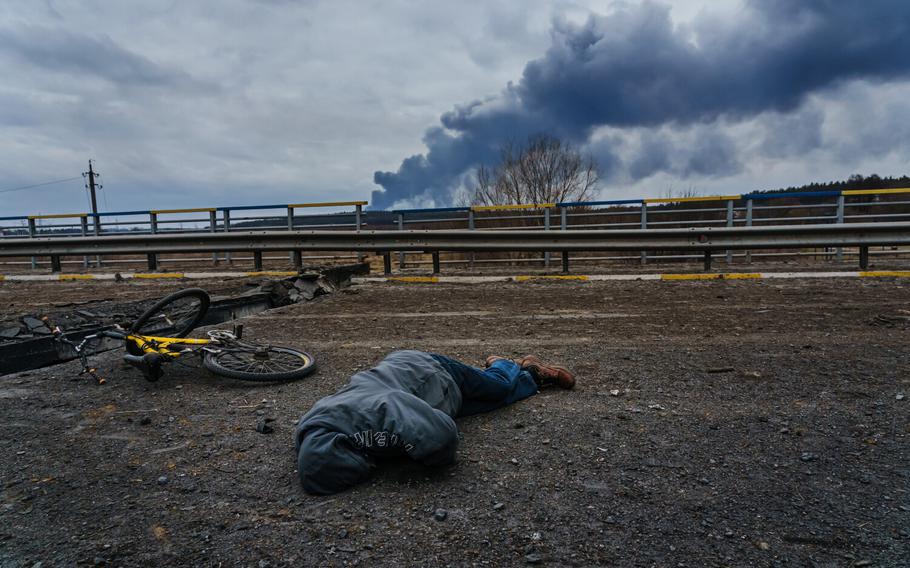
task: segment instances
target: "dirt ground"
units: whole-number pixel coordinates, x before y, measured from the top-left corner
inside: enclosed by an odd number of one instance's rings
[[[172,367],[159,383],[147,383],[112,351],[97,358],[106,386],[75,378],[75,363],[0,378],[2,506],[0,510],[0,566],[112,565],[289,566],[907,566],[910,555],[910,389],[908,281],[886,278],[705,282],[539,282],[460,285],[369,284],[245,319],[247,336],[309,350],[322,366],[316,374],[297,383],[259,386],[220,379],[198,368]],[[521,355],[531,352],[560,360],[578,372],[575,391],[548,391],[499,411],[458,420],[463,437],[456,465],[435,471],[404,461],[384,464],[369,483],[336,496],[304,495],[295,474],[294,423],[315,401],[342,386],[350,375],[400,348],[433,350],[479,364],[486,354]],[[83,285],[82,297],[117,293],[116,282],[41,285],[0,284],[0,302],[9,309],[62,300],[61,290]],[[274,434],[258,433],[256,423],[271,417]],[[157,282],[143,290],[162,292]]]

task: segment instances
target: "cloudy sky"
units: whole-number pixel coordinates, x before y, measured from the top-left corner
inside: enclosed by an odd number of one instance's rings
[[[603,199],[663,195],[670,191],[732,193],[843,178],[853,173],[900,175],[910,172],[910,4],[904,0],[811,0],[612,2],[536,0],[439,2],[314,0],[232,0],[180,2],[8,0],[0,4],[0,215],[83,211],[88,207],[81,179],[22,190],[18,187],[79,176],[92,157],[102,173],[101,209],[112,210],[366,199],[381,207],[444,205],[469,181],[466,175],[478,162],[491,160],[501,143],[543,131],[563,137],[596,157],[603,173]]]

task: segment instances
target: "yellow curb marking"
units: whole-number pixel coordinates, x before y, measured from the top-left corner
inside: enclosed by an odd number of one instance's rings
[[[753,279],[761,279],[763,274],[757,273],[722,273],[718,274],[661,274],[661,280],[673,281],[680,280],[722,280]]]
[[[96,277],[91,274],[62,274],[58,276],[58,280],[64,281],[69,280],[86,280],[93,279]]]
[[[184,273],[136,273],[131,277],[139,279],[175,279],[184,278]]]
[[[548,280],[559,280],[582,281],[588,281],[590,277],[583,275],[526,275],[515,277],[515,281],[522,282],[541,279]]]
[[[910,277],[910,271],[863,271],[859,272],[859,277]]]

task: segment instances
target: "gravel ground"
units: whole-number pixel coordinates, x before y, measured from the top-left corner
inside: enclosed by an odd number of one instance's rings
[[[564,566],[907,566],[910,555],[910,362],[907,358],[909,287],[901,280],[835,279],[827,280],[692,282],[541,282],[480,285],[368,284],[244,320],[247,336],[310,350],[322,365],[319,373],[294,384],[256,386],[219,379],[198,368],[172,367],[159,383],[147,383],[112,352],[97,357],[106,386],[75,378],[75,363],[0,378],[2,506],[0,510],[0,566],[114,565],[337,566],[533,565]],[[437,471],[404,461],[387,462],[369,483],[333,497],[312,497],[299,490],[292,444],[294,422],[314,401],[344,385],[349,375],[401,347],[433,350],[479,363],[486,354],[520,355],[531,352],[562,361],[579,373],[576,391],[549,391],[496,412],[458,420],[463,436],[457,464]],[[59,286],[0,284],[2,304],[24,313],[36,303],[60,301]],[[94,282],[84,292],[98,297],[123,284]],[[258,433],[256,424],[270,418],[274,433]]]

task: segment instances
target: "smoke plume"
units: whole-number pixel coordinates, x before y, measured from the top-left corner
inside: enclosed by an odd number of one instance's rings
[[[853,81],[884,82],[906,79],[910,70],[910,3],[905,0],[867,0],[863,2],[836,0],[749,0],[737,17],[724,19],[706,14],[685,25],[674,25],[669,7],[652,1],[636,5],[619,4],[608,15],[593,15],[582,25],[556,21],[552,29],[552,44],[542,58],[527,63],[518,82],[507,85],[500,95],[461,106],[441,116],[441,125],[428,129],[423,138],[427,152],[404,159],[396,172],[375,172],[374,181],[383,188],[372,193],[372,208],[432,200],[437,206],[451,201],[453,191],[466,182],[474,165],[495,161],[502,143],[538,133],[552,134],[580,146],[588,145],[595,130],[603,126],[621,130],[677,128],[723,121],[736,123],[767,112],[787,114],[799,108],[808,96]],[[668,161],[660,139],[641,144],[641,154],[628,164],[620,163],[601,140],[596,144],[602,167],[623,169],[632,178],[652,173]],[[694,170],[703,175],[733,167],[728,160],[708,158],[723,149],[723,140],[712,140],[695,149],[706,155],[692,162]]]

